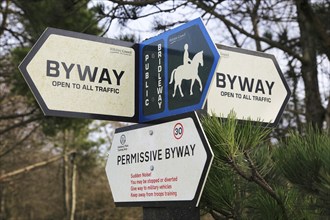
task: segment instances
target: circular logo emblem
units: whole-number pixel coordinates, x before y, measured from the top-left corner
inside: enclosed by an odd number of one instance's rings
[[[176,139],[180,139],[183,135],[184,131],[184,128],[182,124],[181,123],[177,123],[177,125],[176,123],[173,130],[173,134]]]
[[[126,137],[123,133],[120,137],[120,142],[123,146],[126,142]]]

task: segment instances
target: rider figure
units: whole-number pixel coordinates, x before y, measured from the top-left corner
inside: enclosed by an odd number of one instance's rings
[[[183,61],[183,65],[190,64],[191,64],[191,59],[189,58],[188,45],[189,44],[185,44],[184,47]]]

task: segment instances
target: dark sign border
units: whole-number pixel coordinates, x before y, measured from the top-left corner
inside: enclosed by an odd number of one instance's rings
[[[169,207],[180,206],[191,207],[195,206],[197,207],[202,194],[203,189],[213,160],[213,153],[210,146],[200,122],[199,118],[196,112],[183,113],[185,114],[177,115],[173,116],[152,122],[152,124],[137,124],[125,127],[115,129],[115,134],[138,129],[157,125],[157,124],[169,122],[173,121],[187,118],[191,118],[194,122],[195,126],[200,137],[203,145],[206,152],[207,156],[200,180],[199,181],[193,200],[188,200],[154,201],[142,201],[130,202],[132,201],[126,202],[115,202],[115,205],[119,207],[132,207],[136,206],[151,207]]]
[[[45,116],[51,116],[67,117],[78,118],[94,119],[109,120],[113,120],[127,122],[138,122],[138,102],[137,98],[138,90],[138,70],[137,66],[138,62],[136,53],[138,52],[138,45],[134,43],[117,40],[101,37],[85,34],[53,28],[47,28],[43,33],[19,66],[18,67],[36,99],[42,110]],[[52,110],[48,108],[44,100],[40,94],[29,74],[27,70],[27,66],[31,61],[50,35],[57,35],[86,40],[103,43],[121,46],[131,48],[133,48],[135,52],[135,73],[133,73],[135,76],[135,87],[134,91],[135,95],[134,100],[134,104],[135,108],[133,117],[127,117],[112,115],[96,114],[92,113],[76,112],[57,110]],[[88,100],[85,101],[88,102]]]
[[[287,92],[287,94],[276,117],[274,121],[275,122],[269,123],[271,122],[257,121],[252,121],[256,124],[260,124],[269,127],[276,127],[278,124],[289,100],[291,95],[291,91],[282,72],[276,59],[274,55],[256,51],[248,50],[240,48],[231,47],[219,44],[216,44],[217,48],[244,54],[260,57],[271,59],[274,64],[283,84]],[[207,109],[208,105],[207,104],[208,100],[207,100],[204,108],[207,113]],[[243,122],[247,121],[248,120],[241,119],[237,119],[238,121]],[[224,117],[219,117],[222,118],[226,118]]]

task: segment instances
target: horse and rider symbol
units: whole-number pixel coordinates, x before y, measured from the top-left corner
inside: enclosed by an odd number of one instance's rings
[[[193,86],[196,81],[199,83],[200,91],[201,93],[203,88],[201,80],[198,74],[199,65],[203,66],[204,65],[203,58],[203,51],[196,53],[192,59],[189,58],[189,54],[188,50],[189,46],[190,45],[186,44],[184,46],[183,63],[184,64],[180,65],[172,71],[170,80],[169,84],[172,84],[174,81],[174,87],[172,96],[175,97],[177,88],[179,90],[181,97],[184,97],[181,86],[183,80],[191,80],[190,91],[190,95],[193,95]]]

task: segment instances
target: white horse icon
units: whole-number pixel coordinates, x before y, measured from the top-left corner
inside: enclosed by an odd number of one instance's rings
[[[194,84],[197,79],[198,82],[200,87],[200,91],[202,91],[202,84],[200,78],[198,74],[198,70],[199,64],[203,67],[203,51],[201,51],[196,54],[195,55],[191,61],[192,62],[184,62],[184,64],[179,66],[171,72],[171,77],[169,85],[173,83],[173,79],[175,81],[174,85],[173,98],[176,94],[176,89],[179,88],[179,91],[181,95],[182,98],[184,95],[182,92],[181,84],[183,79],[187,80],[191,80],[190,93],[190,95],[194,95],[192,89]],[[185,45],[185,53],[187,53],[187,48]]]

